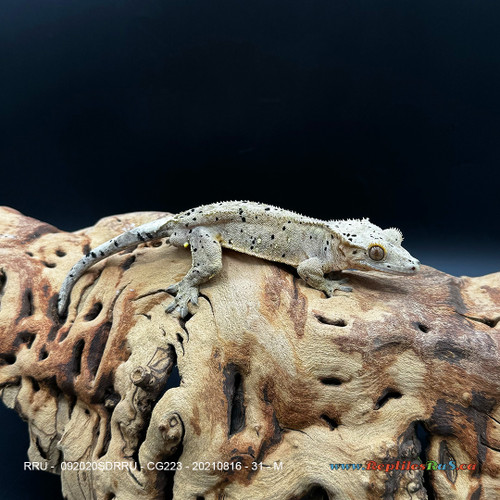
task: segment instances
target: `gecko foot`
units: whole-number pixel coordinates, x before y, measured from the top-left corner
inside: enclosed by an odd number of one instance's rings
[[[198,300],[199,290],[197,286],[187,285],[182,281],[167,288],[166,293],[175,294],[174,300],[166,307],[165,312],[167,313],[171,313],[177,309],[181,318],[185,318],[188,313],[188,305],[190,301],[194,305],[198,305]]]
[[[328,297],[333,296],[334,292],[338,290],[346,292],[352,292],[352,287],[342,285],[347,282],[349,278],[342,278],[344,279],[337,280],[325,279],[324,286],[322,289]]]

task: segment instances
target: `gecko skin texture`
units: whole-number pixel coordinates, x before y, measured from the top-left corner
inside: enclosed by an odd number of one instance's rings
[[[246,201],[229,201],[206,205],[147,223],[125,232],[92,250],[74,266],[66,277],[59,294],[58,309],[62,316],[66,311],[71,291],[75,283],[92,265],[114,254],[142,243],[167,238],[169,243],[177,247],[189,247],[192,255],[192,266],[184,278],[166,290],[176,296],[165,312],[177,310],[182,318],[188,314],[188,303],[197,304],[200,285],[216,275],[222,269],[222,247],[271,261],[284,263],[297,268],[298,275],[310,286],[330,296],[337,290],[348,292],[353,289],[344,285],[346,279],[336,280],[328,279],[324,274],[348,269],[371,270],[400,274],[413,274],[419,270],[420,263],[401,246],[402,234],[398,229],[392,228],[383,230],[366,219],[338,220],[325,221],[308,217],[270,205]]]

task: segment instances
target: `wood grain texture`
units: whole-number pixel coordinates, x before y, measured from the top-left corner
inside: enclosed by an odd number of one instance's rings
[[[148,212],[109,217],[82,231],[67,233],[4,207],[0,212],[0,396],[29,423],[31,443],[28,452],[31,461],[47,462],[61,476],[63,493],[67,499],[262,499],[490,499],[500,497],[500,361],[498,341],[500,330],[500,273],[477,278],[456,278],[427,267],[414,277],[398,277],[359,272],[350,274],[351,294],[339,292],[331,299],[303,284],[293,269],[225,250],[222,273],[202,287],[199,304],[184,321],[163,312],[171,297],[164,290],[183,276],[190,266],[189,251],[153,242],[100,263],[78,281],[73,291],[67,318],[59,318],[56,311],[57,293],[67,271],[86,251],[123,231],[165,214]],[[331,471],[330,463],[365,463],[370,460],[379,463],[427,460],[475,464],[475,470],[397,470]],[[66,471],[63,462],[91,462],[96,471]],[[150,465],[181,461],[182,470],[160,471]],[[241,464],[238,470],[217,470],[217,464]],[[203,470],[193,470],[193,462],[211,464]]]

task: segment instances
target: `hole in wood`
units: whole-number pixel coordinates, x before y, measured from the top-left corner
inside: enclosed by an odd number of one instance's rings
[[[337,428],[339,424],[336,419],[334,419],[325,414],[322,414],[320,418],[326,422],[331,430],[333,430]]]
[[[36,392],[38,392],[40,390],[40,386],[38,382],[35,378],[31,377],[29,377],[29,379],[32,385],[33,390]]]
[[[235,364],[231,363],[224,368],[224,375],[223,390],[227,400],[228,406],[228,421],[229,437],[243,430],[245,426],[245,416],[246,410],[244,402],[244,389],[243,378],[238,368]]]
[[[72,372],[74,376],[78,376],[81,372],[81,359],[85,343],[84,339],[79,339],[75,344],[73,348],[72,359]]]
[[[49,355],[45,345],[44,345],[41,350],[39,354],[39,356],[38,360],[40,361],[45,360],[48,356]]]
[[[47,454],[43,448],[42,447],[38,435],[35,440],[35,444],[38,451],[43,459],[47,459]]]
[[[129,269],[135,261],[137,256],[133,255],[129,257],[128,257],[126,261],[121,265],[121,268],[125,271]]]
[[[84,320],[87,321],[91,321],[97,318],[103,307],[101,302],[96,302],[86,314],[85,313]]]
[[[14,346],[19,346],[23,344],[26,344],[27,348],[30,349],[37,335],[33,333],[26,330],[25,330],[18,333],[14,342]]]
[[[398,399],[402,397],[402,394],[398,391],[394,389],[390,388],[386,388],[375,404],[374,409],[377,410],[381,408],[391,399]]]
[[[7,280],[7,276],[3,270],[0,270],[0,301],[4,293],[5,287]]]
[[[344,382],[338,378],[332,377],[328,377],[326,378],[322,378],[320,379],[321,383],[325,384],[326,385],[335,385],[337,386],[342,384]]]
[[[314,485],[303,495],[297,498],[297,500],[329,500],[329,496],[326,490],[322,487],[318,485]]]
[[[345,320],[337,318],[338,319],[328,318],[324,315],[318,314],[313,314],[320,323],[339,327],[343,327],[347,326],[347,322]]]
[[[0,353],[0,365],[11,365],[15,363],[16,361],[16,357],[14,354],[8,353]]]
[[[33,297],[32,290],[28,288],[29,289],[26,289],[22,299],[21,309],[20,314],[18,320],[23,319],[21,318],[32,316],[34,312],[33,301]]]

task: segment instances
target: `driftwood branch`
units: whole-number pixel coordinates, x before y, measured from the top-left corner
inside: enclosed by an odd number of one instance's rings
[[[132,499],[309,499],[450,498],[491,499],[500,497],[500,361],[498,343],[500,331],[500,273],[478,278],[456,278],[427,267],[415,277],[395,277],[351,272],[352,294],[340,293],[330,299],[305,285],[292,269],[228,251],[224,253],[224,272],[203,287],[199,304],[184,321],[163,312],[170,297],[164,290],[183,276],[190,266],[189,252],[157,242],[111,258],[95,266],[75,285],[67,318],[59,318],[56,311],[57,292],[67,271],[88,249],[135,225],[164,214],[136,213],[103,219],[94,227],[69,234],[4,207],[0,213],[0,395],[7,406],[14,408],[30,424],[29,460],[49,464],[61,475],[63,493],[67,498]],[[471,465],[467,470],[400,469],[404,465],[430,461]],[[362,464],[365,470],[336,471],[336,464]],[[89,462],[91,470],[70,470],[73,462]],[[366,470],[367,464],[382,465],[382,470]]]

